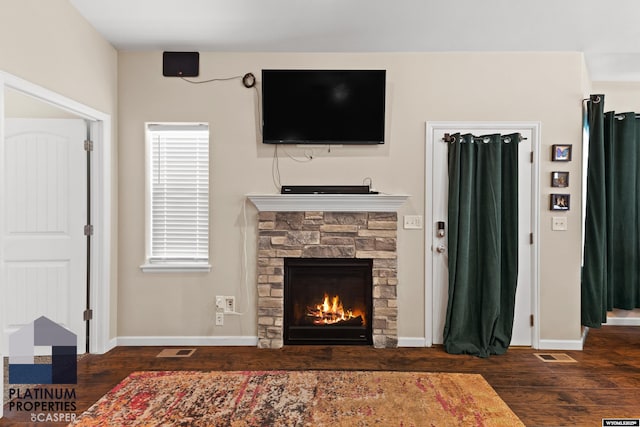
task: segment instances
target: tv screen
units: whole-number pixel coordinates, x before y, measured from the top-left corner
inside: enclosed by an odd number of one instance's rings
[[[385,129],[385,92],[386,70],[262,70],[262,109],[263,119],[262,128],[263,142],[271,144],[383,144]]]

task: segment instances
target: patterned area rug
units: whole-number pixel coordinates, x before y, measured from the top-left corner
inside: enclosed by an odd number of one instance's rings
[[[524,426],[521,422],[484,379],[481,375],[409,372],[318,371],[210,372],[179,371],[134,372],[103,397],[76,420],[73,426],[240,426],[422,426]]]

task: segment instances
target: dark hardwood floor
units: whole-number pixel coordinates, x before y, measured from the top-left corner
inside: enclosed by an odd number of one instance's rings
[[[482,359],[470,356],[456,356],[445,353],[441,347],[423,348],[378,349],[358,346],[330,346],[324,347],[294,346],[276,350],[267,350],[250,347],[199,347],[190,358],[156,358],[162,347],[118,347],[104,355],[88,355],[78,362],[78,383],[76,389],[77,412],[82,412],[129,374],[141,370],[291,370],[310,369],[387,370],[477,373],[482,374],[500,396],[527,426],[600,426],[603,418],[640,418],[640,328],[634,327],[606,326],[600,329],[590,329],[583,351],[539,351],[522,348],[512,348],[504,355]],[[575,359],[577,363],[545,363],[533,355],[537,353],[564,353]],[[26,425],[18,422],[24,414],[9,411],[5,404],[5,416],[0,425]]]

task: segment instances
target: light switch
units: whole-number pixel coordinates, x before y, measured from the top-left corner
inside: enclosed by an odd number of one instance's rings
[[[566,231],[568,228],[567,221],[567,217],[553,217],[552,220],[552,230],[555,231]]]
[[[423,227],[423,217],[420,215],[405,215],[404,218],[404,229],[422,229]]]

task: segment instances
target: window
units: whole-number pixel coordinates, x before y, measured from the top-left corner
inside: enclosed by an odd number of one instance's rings
[[[146,263],[141,267],[144,272],[159,271],[209,271],[209,138],[208,125],[199,123],[171,124],[146,124],[146,241]]]

